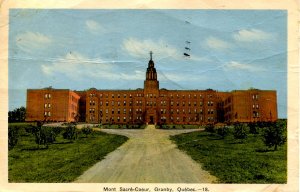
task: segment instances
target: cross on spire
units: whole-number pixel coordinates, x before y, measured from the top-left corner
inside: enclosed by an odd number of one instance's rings
[[[150,60],[152,60],[152,57],[153,53],[154,52],[150,51]]]

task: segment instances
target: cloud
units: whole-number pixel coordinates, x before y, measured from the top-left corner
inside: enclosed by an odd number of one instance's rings
[[[223,68],[225,71],[234,70],[241,70],[253,72],[257,71],[261,71],[265,70],[261,67],[254,66],[247,64],[240,63],[235,61],[232,61],[228,63],[223,66]]]
[[[47,48],[52,42],[52,39],[49,37],[43,34],[37,32],[33,32],[27,31],[27,32],[20,34],[16,35],[16,45],[23,51],[29,53],[33,52],[38,50]]]
[[[208,37],[205,41],[206,45],[210,48],[217,50],[223,50],[231,47],[231,45],[227,42],[217,38],[213,37]]]
[[[181,55],[182,55],[177,49],[163,40],[155,41],[149,39],[143,40],[141,40],[133,38],[128,38],[123,41],[122,47],[126,52],[132,56],[137,58],[148,59],[149,57],[149,52],[152,51],[153,53],[153,57],[157,60],[163,59],[165,58],[182,59]]]
[[[250,29],[248,30],[244,29],[237,32],[238,33],[233,34],[233,38],[237,41],[243,42],[247,42],[262,41],[270,39],[273,37],[273,34],[265,32],[261,30],[255,29]]]
[[[85,23],[87,28],[90,32],[94,34],[98,34],[102,32],[102,33],[106,31],[99,23],[93,20],[87,20]]]
[[[75,52],[70,52],[63,57],[58,58],[49,64],[45,64],[41,66],[41,69],[44,74],[48,76],[53,76],[58,74],[62,74],[73,80],[77,81],[86,78],[86,77],[94,79],[111,80],[109,81],[118,80],[139,80],[144,79],[144,75],[141,71],[137,70],[127,73],[118,72],[121,67],[116,65],[116,61],[105,61],[100,58],[89,58],[79,53]],[[121,63],[124,65],[124,62]]]

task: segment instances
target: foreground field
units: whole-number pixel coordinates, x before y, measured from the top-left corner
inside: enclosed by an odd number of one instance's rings
[[[202,167],[209,172],[219,178],[219,182],[224,183],[287,183],[287,146],[286,144],[278,148],[278,151],[269,150],[264,145],[259,135],[255,135],[249,134],[248,138],[243,142],[236,141],[231,135],[223,139],[216,134],[200,131],[173,136],[170,138],[177,144],[178,148],[184,151],[196,161],[202,164]]]
[[[33,135],[26,132],[21,124],[17,125],[12,125],[20,127],[19,134],[19,140],[17,145],[13,149],[9,151],[9,182],[68,182],[72,181],[92,165],[101,160],[109,153],[113,151],[127,140],[127,137],[123,136],[109,134],[101,132],[94,132],[87,137],[80,134],[77,139],[71,142],[67,140],[63,139],[62,135],[58,135],[55,142],[48,147],[42,146],[38,147],[34,139],[35,139]]]

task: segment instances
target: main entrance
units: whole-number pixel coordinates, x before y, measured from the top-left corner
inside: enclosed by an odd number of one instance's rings
[[[154,124],[154,117],[152,116],[150,116],[150,119],[149,124]]]
[[[148,124],[156,124],[157,123],[156,112],[154,109],[148,109],[146,113],[146,119],[145,119]]]

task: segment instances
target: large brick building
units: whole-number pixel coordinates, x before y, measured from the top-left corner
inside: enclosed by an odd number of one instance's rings
[[[128,90],[100,90],[93,88],[86,91],[73,91],[48,88],[35,90],[31,89],[27,90],[27,121],[41,120],[54,121],[78,121],[92,123],[120,123],[124,124],[133,123],[155,123],[178,124],[205,124],[223,122],[244,122],[267,121],[273,121],[277,120],[277,102],[276,91],[272,90],[263,90],[253,89],[228,92],[219,92],[211,89],[203,90],[175,90],[159,89],[159,82],[157,79],[157,73],[151,56],[146,73],[146,79],[144,82],[144,89]]]

